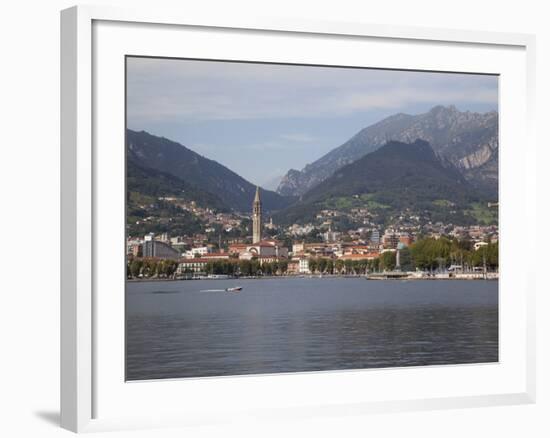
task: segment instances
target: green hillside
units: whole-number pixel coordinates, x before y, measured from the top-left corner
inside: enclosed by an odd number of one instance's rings
[[[183,181],[191,183],[205,192],[216,195],[219,199],[223,199],[225,205],[236,211],[246,212],[250,210],[256,187],[252,184],[226,167],[213,160],[204,157],[180,144],[165,138],[152,135],[144,131],[138,132],[127,129],[127,163],[133,163],[142,168],[150,168],[173,176]],[[272,211],[284,208],[290,204],[293,199],[284,197],[272,191],[261,189],[262,200],[265,211]]]
[[[302,216],[305,221],[310,220],[319,211],[325,209],[348,210],[355,207],[366,207],[383,221],[388,217],[404,211],[416,212],[431,220],[466,224],[475,222],[482,213],[480,208],[488,199],[469,184],[455,167],[439,159],[427,142],[418,140],[413,143],[390,142],[381,148],[338,170],[333,175],[304,194],[300,201],[277,215],[277,219],[284,223],[300,222]]]

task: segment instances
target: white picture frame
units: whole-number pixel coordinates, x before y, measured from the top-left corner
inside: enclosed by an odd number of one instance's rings
[[[262,38],[304,38],[310,40],[336,38],[339,45],[383,42],[387,47],[403,45],[436,54],[434,59],[416,68],[446,71],[460,64],[460,56],[440,56],[441,51],[451,46],[461,50],[484,50],[473,57],[469,68],[454,71],[472,71],[478,61],[481,71],[502,74],[511,81],[501,83],[503,93],[504,151],[500,168],[519,162],[518,184],[502,180],[500,213],[502,220],[503,258],[501,266],[512,266],[513,252],[521,242],[513,239],[514,230],[534,224],[535,216],[513,205],[518,199],[535,206],[535,143],[533,135],[535,36],[528,35],[379,25],[249,17],[228,21],[223,17],[194,15],[193,11],[133,10],[79,5],[61,12],[61,402],[61,426],[75,432],[207,423],[232,418],[287,416],[292,417],[345,413],[394,412],[407,410],[531,403],[535,401],[535,341],[534,274],[527,267],[521,272],[502,275],[501,280],[519,290],[516,296],[503,295],[505,306],[501,321],[501,342],[511,342],[508,356],[498,364],[502,368],[461,367],[457,372],[436,367],[408,370],[294,374],[281,377],[267,376],[187,380],[186,390],[219,394],[222,401],[237,388],[244,394],[234,402],[243,409],[227,412],[216,402],[193,410],[188,407],[144,406],[141,412],[130,401],[169,393],[167,401],[178,395],[169,388],[182,387],[182,382],[158,382],[156,388],[118,382],[123,389],[110,392],[111,382],[120,377],[112,368],[120,366],[120,344],[110,343],[104,333],[108,329],[116,340],[123,336],[123,321],[116,322],[121,313],[105,311],[109,299],[97,299],[109,274],[103,267],[106,236],[119,236],[120,230],[105,221],[98,206],[117,208],[120,197],[107,200],[105,185],[116,186],[121,180],[105,179],[104,174],[117,174],[120,155],[114,156],[108,167],[104,152],[97,154],[98,144],[104,144],[103,139],[123,139],[124,125],[120,126],[120,98],[116,103],[109,128],[102,121],[105,105],[100,89],[110,90],[117,100],[124,83],[120,78],[120,69],[103,70],[112,64],[106,61],[140,50],[140,35],[147,28],[150,52],[169,32],[200,32],[202,39],[218,32],[230,32],[249,41]],[[454,392],[432,391],[425,395],[417,389],[392,391],[384,398],[382,382],[379,394],[370,398],[346,392],[345,387],[361,379],[402,382],[448,378],[458,379]],[[274,395],[274,387],[291,388],[301,384],[304,394],[310,389],[312,396],[290,404],[283,395]],[[269,403],[257,399],[248,406],[245,397],[260,397],[257,388],[271,396]],[[508,139],[521,140],[523,157],[507,146]],[[471,390],[465,382],[470,379],[479,379],[479,391]],[[118,38],[118,26],[127,27],[121,32],[131,32],[132,38]],[[387,67],[407,66],[414,70],[414,61],[403,61]],[[262,48],[263,57],[282,56]],[[117,357],[117,366],[105,361],[111,354]],[[98,394],[108,394],[113,401],[111,406]],[[512,115],[519,116],[514,127],[509,126]],[[127,52],[127,39],[135,44],[131,52]],[[313,391],[320,384],[326,386],[324,392]],[[164,41],[165,54],[174,49]],[[489,381],[485,374],[495,377],[484,387],[481,381]],[[205,39],[204,45],[194,50],[210,50]],[[121,132],[108,138],[103,132],[117,132]],[[250,54],[246,60],[255,60],[259,55]],[[115,259],[114,270],[123,268]],[[494,56],[494,69],[487,56]],[[517,328],[511,326],[511,320],[517,321]],[[337,56],[329,51],[322,56]],[[510,369],[500,374],[510,364]]]

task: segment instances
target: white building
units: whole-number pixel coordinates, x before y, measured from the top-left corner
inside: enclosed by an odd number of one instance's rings
[[[185,252],[184,258],[192,258],[201,257],[212,252],[212,248],[208,246],[204,246],[202,247],[195,247]]]
[[[298,271],[300,273],[310,274],[309,263],[309,259],[307,258],[300,258],[299,260]]]
[[[178,264],[176,275],[183,275],[189,273],[200,274],[204,274],[206,269],[207,264],[210,260],[200,259],[191,259],[182,262]]]
[[[331,227],[329,227],[329,230],[322,234],[322,237],[325,242],[329,243],[333,243],[339,240],[341,236],[341,232],[332,231]]]

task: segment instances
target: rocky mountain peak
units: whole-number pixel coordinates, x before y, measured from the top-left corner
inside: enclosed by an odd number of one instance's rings
[[[360,131],[349,140],[314,162],[307,165],[300,171],[293,170],[288,172],[282,180],[277,190],[282,195],[301,195],[329,177],[339,169],[378,149],[390,140],[411,143],[418,139],[429,142],[436,155],[446,162],[455,166],[475,185],[482,186],[496,196],[498,180],[497,158],[498,154],[498,113],[494,111],[483,113],[461,111],[453,105],[448,106],[438,105],[425,113],[416,115],[399,113],[386,118]]]

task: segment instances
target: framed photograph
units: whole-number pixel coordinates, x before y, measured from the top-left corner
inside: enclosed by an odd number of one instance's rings
[[[184,14],[76,6],[61,13],[62,157],[61,424],[74,432],[270,418],[528,403],[534,402],[534,275],[524,255],[534,243],[523,238],[526,229],[534,229],[535,147],[532,130],[534,82],[534,36],[295,20],[246,19],[234,21]]]

